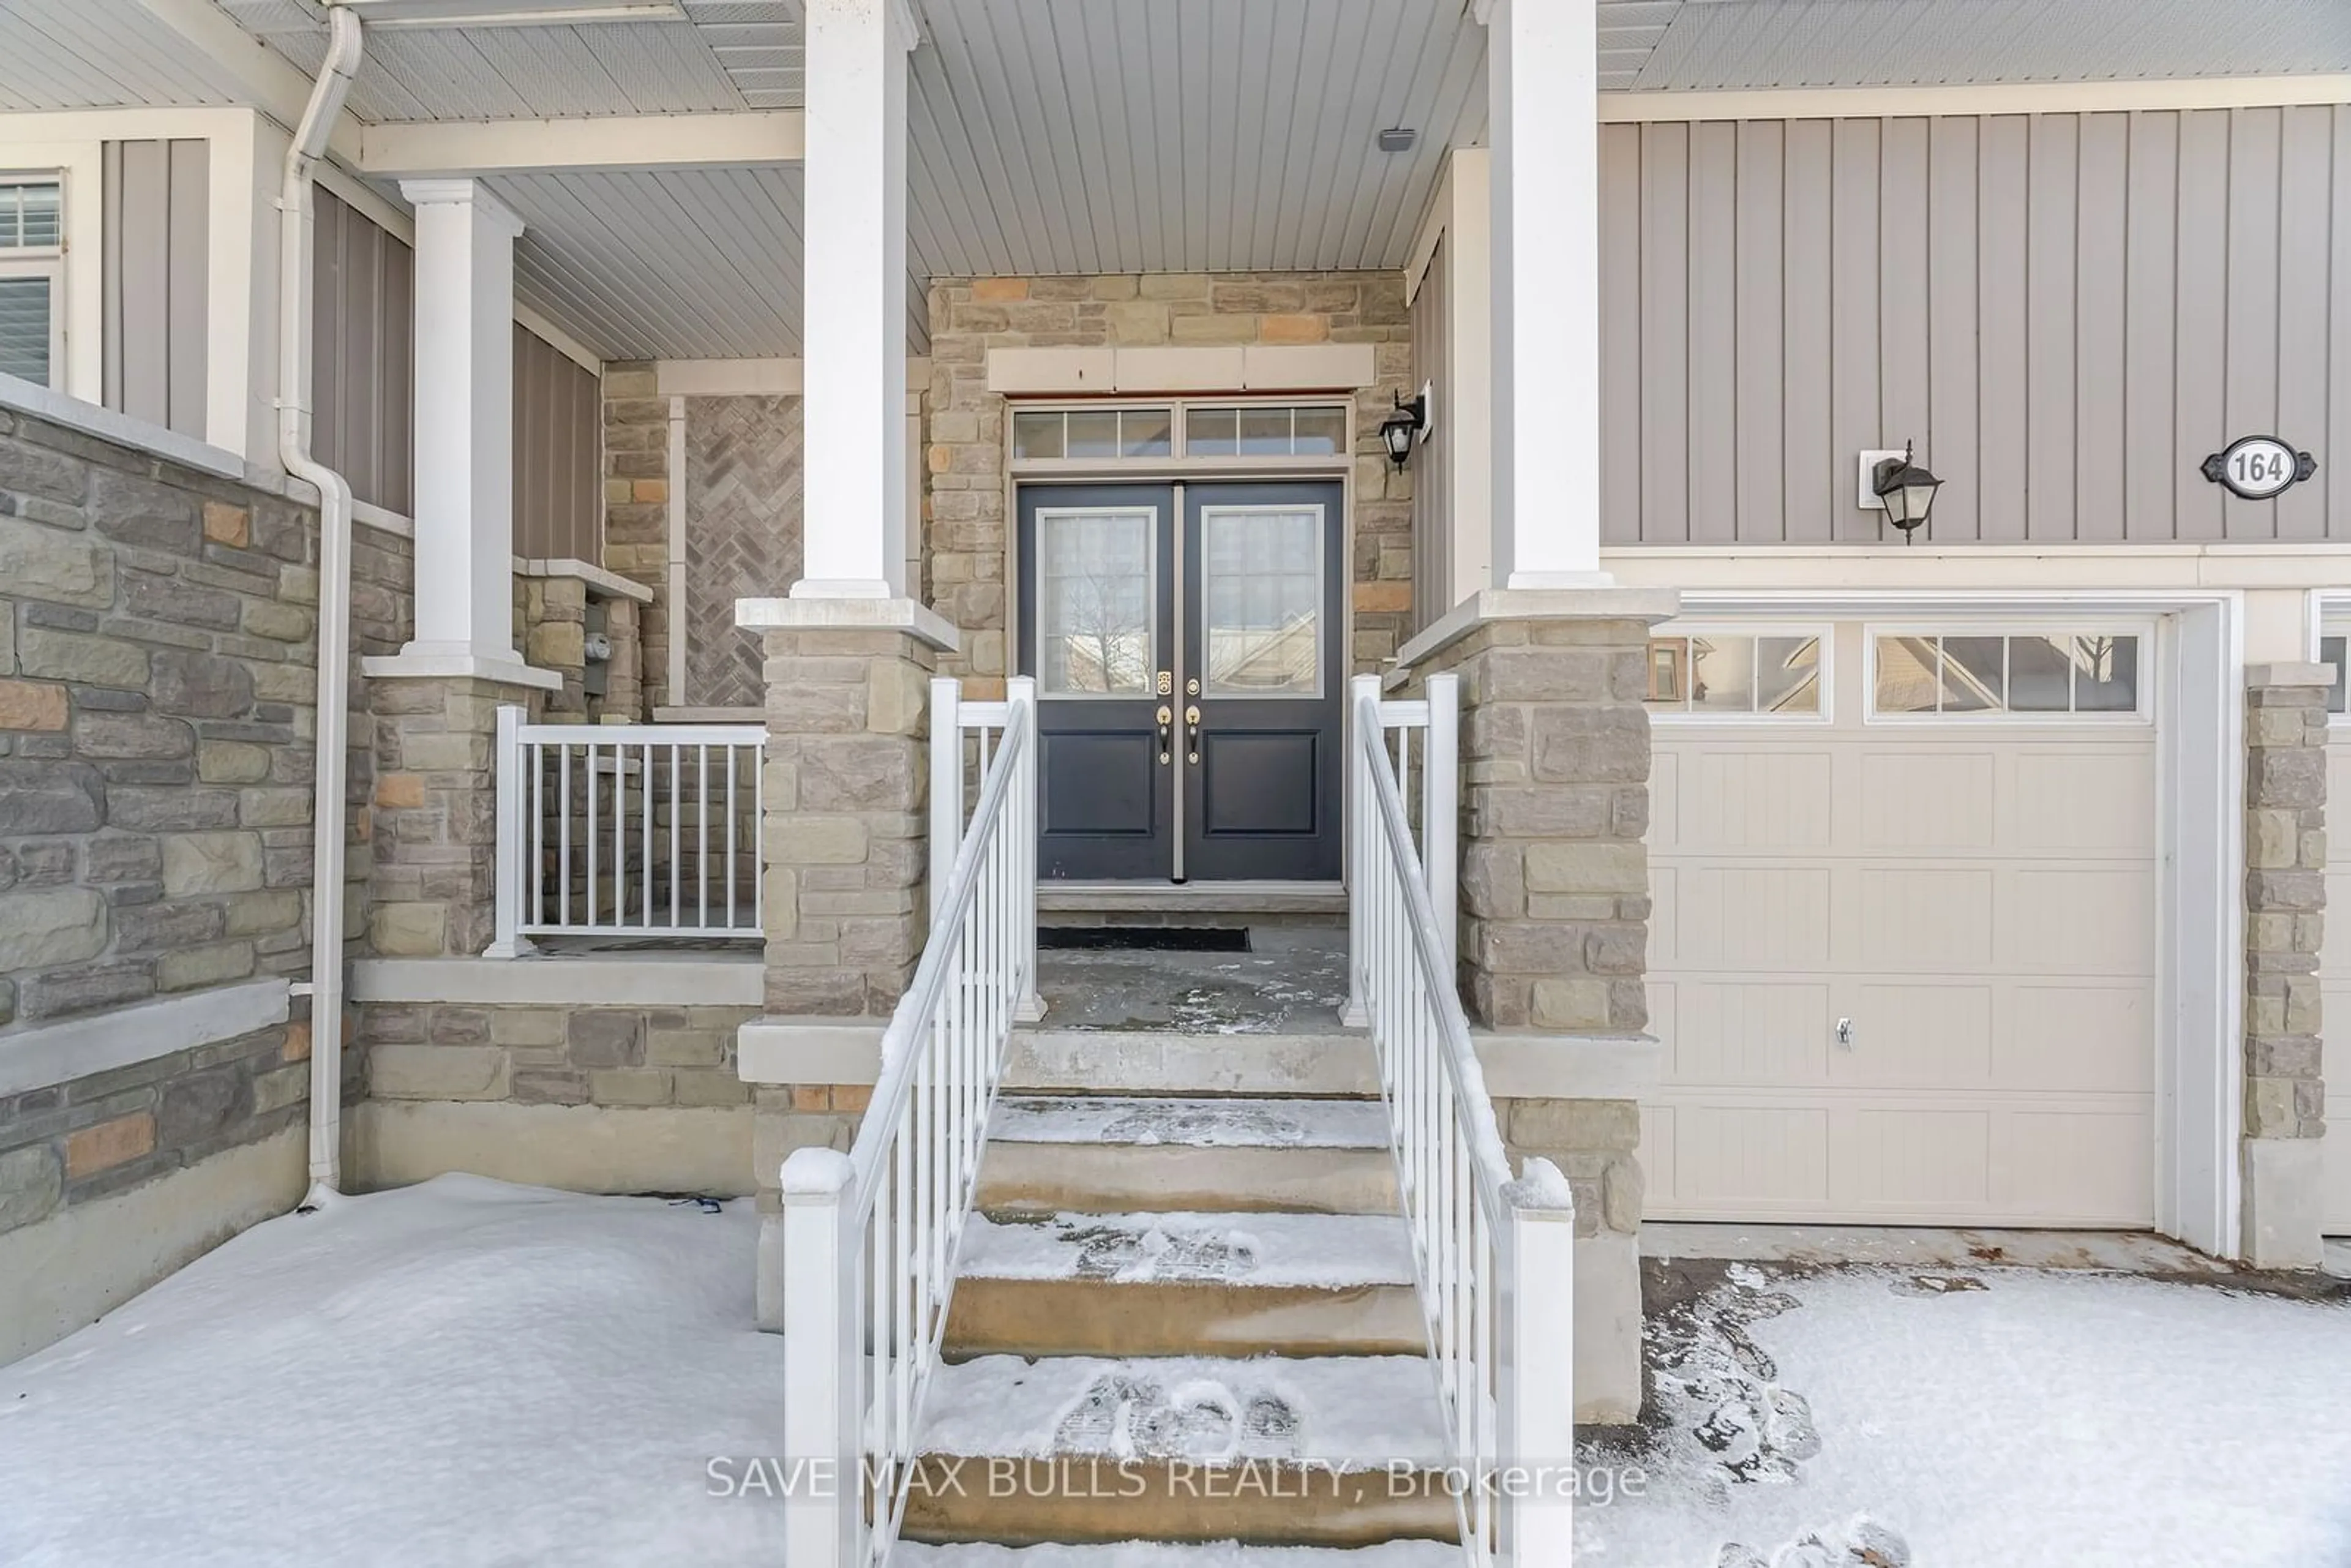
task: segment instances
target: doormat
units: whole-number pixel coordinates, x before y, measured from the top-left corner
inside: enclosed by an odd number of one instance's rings
[[[1044,949],[1182,952],[1243,953],[1250,951],[1248,928],[1147,927],[1039,927],[1039,946]]]

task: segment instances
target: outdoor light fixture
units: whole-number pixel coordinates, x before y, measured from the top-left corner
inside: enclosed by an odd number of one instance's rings
[[[1886,451],[1863,454],[1864,506],[1883,508],[1887,522],[1902,531],[1907,545],[1912,540],[1915,530],[1927,523],[1938,490],[1943,482],[1914,461],[1915,447],[1907,442],[1899,455]]]
[[[1423,439],[1431,427],[1432,385],[1425,383],[1421,392],[1407,403],[1399,394],[1394,394],[1395,411],[1382,423],[1379,431],[1386,451],[1398,471],[1405,469],[1416,436]]]

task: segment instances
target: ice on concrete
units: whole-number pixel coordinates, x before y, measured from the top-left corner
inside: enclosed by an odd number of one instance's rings
[[[1381,1103],[1365,1100],[1074,1097],[1008,1097],[1000,1101],[989,1131],[992,1139],[1008,1142],[1246,1147],[1386,1148],[1389,1136],[1387,1115]]]
[[[711,1458],[781,1453],[783,1341],[753,1328],[752,1207],[577,1196],[449,1175],[412,1188],[352,1198],[257,1226],[65,1342],[0,1371],[0,1563],[16,1565],[368,1565],[771,1563],[780,1561],[781,1508],[709,1495]]]
[[[1270,1287],[1340,1287],[1414,1282],[1410,1231],[1402,1217],[1270,1213],[1061,1214],[1031,1219],[994,1219],[977,1214],[966,1224],[960,1270],[965,1277],[1012,1280],[1092,1280],[1121,1284],[1214,1281]]]
[[[1053,1358],[1037,1361],[1000,1354],[939,1367],[930,1386],[928,1415],[917,1442],[926,1451],[972,1457],[1145,1458],[1298,1463],[1344,1469],[1382,1468],[1393,1461],[1440,1463],[1446,1439],[1428,1362],[1418,1357]]]

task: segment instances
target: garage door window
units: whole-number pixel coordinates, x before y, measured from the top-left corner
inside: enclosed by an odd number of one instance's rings
[[[2328,622],[2323,629],[2319,655],[2320,662],[2334,668],[2333,683],[2328,695],[2327,712],[2339,721],[2351,710],[2351,701],[2346,701],[2346,694],[2351,691],[2351,671],[2346,671],[2346,654],[2351,654],[2351,622]]]
[[[1653,638],[1649,646],[1647,704],[1653,715],[1706,717],[1818,718],[1823,714],[1823,633],[1807,631],[1742,633],[1693,632]]]
[[[1950,717],[2066,716],[2079,718],[2137,719],[2144,711],[2139,637],[2132,633],[2050,632],[2046,633],[1988,633],[1882,632],[1873,639],[1872,716],[1893,717]]]

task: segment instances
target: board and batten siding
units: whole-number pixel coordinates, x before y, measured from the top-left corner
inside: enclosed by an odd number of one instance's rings
[[[601,566],[601,392],[599,378],[518,324],[514,329],[514,549],[518,557],[539,559],[573,559]]]
[[[209,142],[199,139],[109,141],[102,147],[102,394],[106,407],[202,440],[206,435],[209,209]]]
[[[344,475],[360,500],[405,517],[413,509],[413,254],[411,246],[321,187],[315,197],[313,331],[313,450],[319,460]]]
[[[1413,454],[1414,627],[1422,629],[1447,612],[1461,595],[1455,580],[1451,484],[1453,413],[1449,341],[1452,256],[1449,235],[1438,240],[1411,305],[1412,386],[1430,388],[1439,414]]]
[[[2351,105],[2181,111],[1608,125],[1602,128],[1603,538],[1614,545],[1870,542],[1880,538],[1879,515],[1856,505],[1857,454],[1915,440],[1920,460],[1946,481],[1926,537],[1938,544],[2351,539]],[[2235,501],[2199,475],[2201,461],[2239,435],[2274,434],[2319,458],[2318,476],[2271,502]]]

